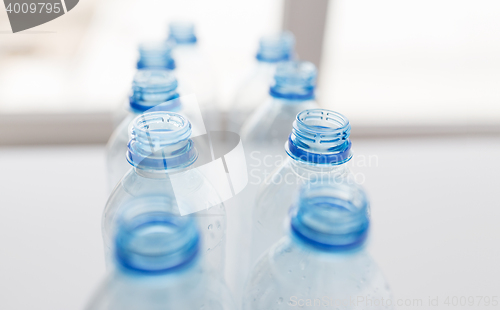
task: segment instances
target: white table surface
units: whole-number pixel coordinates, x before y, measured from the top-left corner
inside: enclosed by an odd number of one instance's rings
[[[388,278],[396,299],[405,302],[411,301],[414,306],[403,306],[398,309],[425,309],[429,299],[438,297],[439,306],[433,309],[455,308],[444,303],[447,296],[475,296],[475,305],[464,309],[480,309],[477,296],[500,296],[500,189],[500,137],[459,137],[453,138],[420,138],[353,141],[355,153],[352,168],[369,192],[372,204],[372,234],[370,250]],[[100,230],[100,216],[106,200],[103,146],[69,146],[65,147],[34,147],[0,148],[0,265],[0,309],[81,309],[104,275],[103,251]],[[416,299],[422,299],[422,306],[416,306]],[[490,305],[484,309],[496,309]]]

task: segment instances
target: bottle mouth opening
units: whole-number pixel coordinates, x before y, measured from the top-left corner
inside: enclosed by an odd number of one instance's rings
[[[295,61],[289,61],[278,64],[274,77],[274,83],[269,90],[272,97],[293,100],[310,100],[314,98],[314,93],[316,82],[317,71],[315,65],[309,62]]]
[[[353,249],[362,245],[366,239],[368,233],[369,223],[369,205],[368,200],[364,191],[359,185],[351,184],[346,180],[341,178],[317,184],[310,184],[301,191],[296,207],[293,208],[291,226],[293,234],[302,241],[310,245],[326,250],[336,251]]]
[[[172,112],[166,112],[160,111],[158,112],[153,112],[145,113],[137,117],[133,122],[133,126],[131,132],[133,138],[135,137],[146,138],[148,143],[153,138],[163,138],[162,144],[167,144],[176,143],[183,140],[187,140],[191,135],[191,124],[182,115]]]
[[[170,272],[188,264],[196,258],[199,246],[199,234],[193,219],[189,217],[184,217],[165,211],[168,207],[163,207],[163,210],[153,208],[147,209],[149,212],[136,213],[132,216],[129,214],[124,214],[117,220],[117,232],[115,240],[115,253],[116,259],[120,266],[126,269],[135,271],[151,273],[157,273]],[[142,202],[147,206],[149,202]],[[152,201],[153,205],[158,201]]]
[[[145,113],[136,117],[132,123],[130,138],[128,146],[127,159],[132,166],[148,170],[163,170],[186,167],[194,163],[198,157],[198,153],[190,137],[192,132],[190,122],[178,113],[159,111]]]
[[[277,83],[304,85],[315,85],[317,75],[317,71],[315,65],[310,62],[302,61],[289,61],[278,64],[275,75],[276,84]]]
[[[292,131],[286,144],[285,149],[290,156],[295,159],[311,163],[320,164],[341,164],[347,162],[352,156],[350,139],[349,139],[351,127],[347,118],[341,114],[336,112],[324,109],[309,109],[299,113],[294,121]]]
[[[261,61],[268,62],[276,62],[289,60],[293,58],[293,52],[295,43],[295,39],[292,33],[288,32],[283,32],[283,33],[274,35],[270,35],[262,37],[259,42],[259,49],[257,55],[257,59]]]
[[[133,83],[132,84],[132,93],[129,102],[132,109],[140,112],[144,112],[153,107],[165,102],[169,101],[178,97],[177,89],[178,83],[176,77],[171,71],[150,69],[141,69],[135,74]],[[165,110],[168,110],[174,109],[179,102],[172,101],[171,109],[165,106]]]
[[[326,134],[345,133],[347,129],[350,133],[350,124],[347,118],[343,115],[337,112],[332,111],[324,109],[311,109],[300,112],[297,116],[296,119],[297,126],[301,127],[300,129],[313,133]]]
[[[150,41],[146,42],[143,42],[139,44],[139,53],[141,54],[150,55],[148,54],[157,55],[170,55],[171,53],[172,47],[173,49],[172,43],[165,41]]]
[[[177,88],[178,84],[177,80],[175,76],[171,71],[165,70],[141,69],[136,73],[134,77],[133,84],[134,91],[151,92],[169,92],[174,90]]]

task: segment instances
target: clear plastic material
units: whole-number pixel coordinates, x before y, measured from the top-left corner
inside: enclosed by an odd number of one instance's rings
[[[381,272],[371,257],[364,251],[344,253],[327,254],[310,250],[300,246],[288,237],[286,237],[266,253],[255,267],[245,292],[243,310],[256,309],[288,309],[292,306],[302,306],[308,309],[392,309],[391,293]]]
[[[349,178],[351,173],[346,163],[351,159],[350,124],[346,117],[336,112],[324,109],[304,110],[296,116],[290,136],[284,148],[287,153],[287,157],[281,166],[262,181],[263,184],[259,190],[253,210],[252,226],[251,259],[250,265],[254,264],[259,256],[273,244],[279,240],[284,234],[283,226],[286,221],[289,207],[297,198],[301,186],[311,182],[320,184],[334,182],[339,178]],[[251,180],[249,181],[260,184],[261,180]]]
[[[181,217],[156,208],[157,202],[148,198],[131,202],[128,206],[130,208],[117,219],[117,227],[115,240],[114,267],[85,309],[92,310],[119,310],[204,309],[231,310],[236,308],[227,288],[221,279],[212,277],[205,267],[203,256],[200,256],[200,238],[195,222],[191,217]],[[137,207],[142,211],[137,213]]]
[[[288,223],[289,230],[288,235],[284,237],[262,255],[252,272],[245,288],[243,303],[243,310],[264,309],[288,309],[292,307],[315,309],[331,308],[336,309],[393,309],[392,296],[388,285],[379,269],[364,247],[369,227],[369,210],[365,194],[359,187],[340,181],[326,186],[311,183],[305,187]]]
[[[198,137],[191,139],[191,125],[182,115],[171,112],[151,112],[140,115],[131,124],[131,136],[126,157],[132,167],[118,183],[109,198],[104,211],[102,221],[102,229],[105,248],[106,261],[109,265],[111,255],[112,237],[117,217],[129,202],[141,197],[154,197],[155,203],[168,212],[181,215],[186,214],[182,208],[184,201],[201,200],[206,209],[189,215],[197,218],[203,243],[202,252],[211,270],[222,276],[224,266],[226,218],[224,205],[216,190],[203,174],[195,167],[210,160],[206,145],[198,142]]]
[[[132,93],[129,99],[129,111],[118,127],[114,131],[108,142],[106,152],[106,158],[108,177],[108,190],[111,191],[130,168],[130,164],[126,161],[127,146],[129,139],[129,126],[133,119],[139,115],[160,104],[162,104],[163,109],[179,113],[183,113],[182,106],[180,106],[173,101],[171,106],[162,103],[179,97],[177,90],[177,80],[172,72],[161,70],[139,70],[135,75],[132,87]]]
[[[239,133],[240,129],[244,122],[254,111],[257,107],[269,98],[269,88],[272,83],[276,67],[279,62],[292,60],[294,51],[294,38],[291,33],[287,32],[278,35],[262,37],[259,43],[259,49],[256,56],[257,61],[254,69],[244,81],[236,93],[233,103],[229,110],[227,124],[229,131]]]
[[[268,176],[288,157],[283,146],[289,137],[293,122],[298,113],[306,109],[318,108],[314,98],[314,89],[316,77],[316,70],[313,64],[306,62],[293,62],[281,62],[277,68],[275,76],[275,83],[270,89],[271,99],[258,108],[244,125],[241,135],[246,157],[249,176],[248,186],[236,197],[230,219],[232,227],[232,239],[237,239],[238,243],[231,250],[232,254],[228,260],[228,268],[232,268],[232,272],[228,271],[227,281],[230,286],[235,288],[236,296],[240,294],[243,287],[243,282],[252,263],[251,246],[252,212],[259,187],[264,183],[264,179]]]

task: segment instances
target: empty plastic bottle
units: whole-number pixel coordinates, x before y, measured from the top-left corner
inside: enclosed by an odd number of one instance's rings
[[[339,178],[348,178],[353,182],[350,170],[347,165],[352,156],[350,136],[351,127],[347,118],[339,113],[324,109],[313,109],[300,112],[296,117],[289,137],[285,144],[287,156],[283,163],[265,180],[256,197],[256,201],[253,207],[251,259],[252,266],[260,255],[283,236],[283,224],[286,219],[289,207],[297,197],[300,187],[309,182],[329,184]]]
[[[380,270],[365,249],[365,242],[368,234],[369,222],[369,205],[364,191],[355,185],[339,181],[327,185],[310,183],[301,193],[298,203],[292,210],[291,221],[288,222],[288,234],[263,254],[253,270],[245,289],[243,304],[243,310],[260,309],[287,309],[294,307],[312,309],[383,309],[393,309],[390,290]]]
[[[102,220],[102,230],[107,264],[111,259],[112,233],[117,217],[126,203],[138,197],[154,197],[162,203],[172,207],[169,212],[176,214],[190,214],[197,217],[203,242],[202,252],[207,256],[207,260],[213,270],[216,270],[218,275],[222,275],[224,265],[226,218],[224,205],[217,191],[202,173],[194,167],[210,162],[211,157],[205,143],[206,135],[191,138],[191,124],[186,118],[177,113],[160,111],[144,113],[133,120],[131,126],[131,137],[126,154],[127,160],[132,167],[118,183],[111,194],[105,207]],[[186,202],[202,206],[195,210],[186,209]]]
[[[242,139],[245,143],[246,148],[248,148],[258,157],[264,155],[284,155],[283,144],[287,139],[294,120],[297,114],[306,109],[318,108],[318,106],[315,100],[315,91],[317,72],[315,67],[311,62],[293,61],[280,63],[277,67],[274,79],[274,83],[269,90],[271,97],[260,106],[249,118],[244,124],[241,133]]]
[[[245,151],[249,176],[247,187],[234,200],[234,206],[230,212],[230,219],[229,228],[232,232],[229,241],[231,252],[235,254],[228,258],[228,273],[227,278],[228,284],[235,290],[237,299],[243,287],[243,282],[252,263],[251,248],[251,237],[249,233],[252,228],[252,209],[254,208],[258,190],[268,176],[283,163],[287,156],[283,146],[287,140],[291,130],[293,122],[297,114],[306,109],[317,108],[318,106],[314,99],[315,95],[316,69],[312,63],[291,61],[280,63],[277,67],[275,75],[275,83],[270,88],[271,98],[256,110],[243,126],[241,137]],[[231,240],[237,239],[237,243]]]
[[[140,44],[138,48],[139,56],[137,63],[137,69],[142,70],[161,70],[174,71],[176,65],[174,60],[172,57],[172,48],[174,44],[170,42],[161,42],[149,42]],[[121,104],[113,114],[113,122],[117,128],[127,116],[136,112],[134,108],[130,109],[132,97],[123,104]]]
[[[317,71],[313,63],[299,61],[281,62],[277,67],[274,78],[275,82],[270,88],[271,97],[253,113],[243,126],[241,133],[241,137],[244,144],[250,173],[249,184],[248,188],[257,188],[269,174],[279,166],[287,158],[283,145],[287,140],[294,121],[298,113],[304,110],[318,108],[318,104],[315,100],[315,91]]]
[[[136,74],[132,86],[132,93],[129,99],[129,111],[118,127],[114,131],[108,142],[106,152],[106,157],[108,176],[108,189],[111,191],[130,168],[126,158],[127,146],[129,139],[128,133],[130,124],[135,117],[162,103],[179,97],[177,90],[178,83],[173,73],[165,70],[139,70]],[[182,113],[182,106],[179,101],[171,101],[172,105],[162,104],[162,109]]]
[[[219,108],[217,104],[215,94],[216,84],[214,74],[210,66],[208,57],[204,54],[200,48],[193,23],[177,21],[169,24],[169,34],[168,41],[173,44],[172,56],[175,60],[176,68],[176,75],[181,85],[183,85],[183,92],[187,94],[195,93],[201,107],[206,125],[210,130],[221,130],[221,120]]]
[[[225,285],[221,280],[210,275],[205,267],[202,254],[203,247],[198,229],[193,217],[181,216],[149,208],[151,205],[147,198],[139,204],[141,212],[130,212],[125,216],[121,216],[117,222],[117,230],[114,239],[114,252],[113,267],[110,273],[91,300],[86,309],[91,310],[133,310],[190,309],[195,310],[204,309],[231,310],[235,309],[234,304]]]
[[[227,124],[229,131],[239,133],[240,129],[244,122],[255,109],[269,97],[269,88],[272,84],[277,64],[280,62],[292,60],[294,56],[294,46],[295,42],[293,34],[289,32],[285,32],[278,35],[267,36],[260,38],[259,47],[256,57],[257,62],[254,69],[239,88],[232,103],[229,110]]]

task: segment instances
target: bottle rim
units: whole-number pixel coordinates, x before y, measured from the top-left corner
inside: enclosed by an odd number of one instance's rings
[[[340,165],[350,160],[352,156],[350,135],[351,127],[349,120],[343,115],[335,111],[324,109],[308,109],[298,113],[292,127],[292,131],[285,145],[285,149],[287,153],[291,158],[304,162],[315,164]]]
[[[312,100],[315,96],[315,92],[317,72],[315,65],[313,63],[305,61],[285,61],[287,62],[282,62],[277,65],[274,77],[274,83],[270,88],[269,92],[272,97],[282,99],[294,101],[299,101]]]
[[[198,153],[190,137],[192,133],[191,124],[184,116],[174,112],[157,111],[155,112],[147,112],[136,117],[132,122],[130,129],[130,140],[128,144],[127,160],[132,166],[143,169],[150,170],[163,170],[187,167],[194,163],[198,157]]]
[[[294,53],[295,40],[294,35],[290,32],[286,31],[279,34],[269,35],[261,37],[259,41],[259,48],[256,57],[257,60],[263,62],[276,63],[293,59]]]
[[[140,43],[138,48],[139,54],[139,58],[137,62],[137,69],[157,69],[174,70],[176,67],[175,62],[171,54],[173,47],[172,42],[166,41],[151,41]]]

